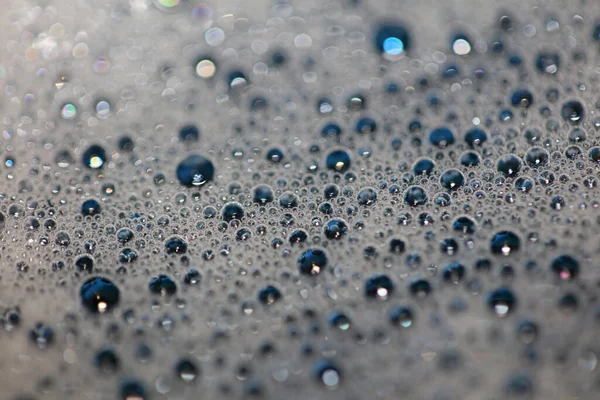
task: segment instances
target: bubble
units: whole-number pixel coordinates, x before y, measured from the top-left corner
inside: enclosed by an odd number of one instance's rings
[[[77,115],[77,109],[75,105],[70,103],[66,103],[68,104],[63,105],[61,109],[61,115],[63,119],[70,120],[74,120]]]
[[[262,303],[266,305],[271,305],[277,302],[282,299],[282,295],[280,291],[275,286],[269,285],[260,290],[258,293],[257,299]]]
[[[347,234],[348,227],[346,222],[340,219],[335,219],[330,221],[325,225],[324,234],[329,239],[336,240],[340,239]]]
[[[322,384],[327,387],[331,389],[335,389],[341,382],[341,374],[339,368],[330,360],[325,360],[325,359],[317,362],[313,367],[313,376]]]
[[[195,72],[198,77],[205,79],[209,79],[215,76],[217,72],[217,68],[215,63],[212,59],[204,58],[206,59],[201,59],[196,62],[195,67]]]
[[[98,169],[102,168],[104,164],[107,160],[106,153],[103,147],[97,145],[89,146],[82,156],[82,162],[85,167],[92,169]]]
[[[213,179],[215,170],[212,162],[203,156],[197,154],[193,154],[184,159],[178,164],[176,172],[179,182],[183,185],[189,187],[197,187],[205,184]]]
[[[41,349],[45,349],[49,346],[53,344],[55,339],[55,334],[53,329],[42,322],[38,322],[29,332],[29,339],[34,343]]]
[[[575,100],[564,103],[561,109],[561,115],[564,120],[574,125],[581,123],[584,117],[585,113],[584,108],[580,101]]]
[[[191,270],[188,270],[184,277],[184,283],[188,285],[197,285],[201,283],[202,277],[201,273],[198,271],[194,269],[189,269]]]
[[[229,222],[233,220],[242,220],[244,216],[244,210],[241,204],[235,202],[231,202],[224,205],[223,210],[222,208],[221,215],[223,220]]]
[[[432,145],[436,146],[440,148],[444,148],[447,146],[454,144],[454,135],[452,131],[448,128],[444,127],[441,127],[434,129],[430,132],[429,139]]]
[[[513,107],[529,108],[533,103],[533,94],[529,90],[525,89],[518,89],[513,92],[511,96],[510,101]]]
[[[417,278],[409,283],[409,291],[414,297],[421,298],[427,297],[432,291],[431,283],[427,280],[422,278]]]
[[[467,144],[471,147],[480,146],[487,141],[487,134],[482,130],[478,128],[473,128],[465,133],[464,139]]]
[[[183,382],[190,383],[194,382],[197,378],[199,374],[199,369],[195,362],[189,359],[181,359],[176,363],[175,368],[175,372],[176,376],[180,378]]]
[[[540,147],[531,147],[527,152],[525,156],[525,160],[530,167],[535,168],[539,167],[544,166],[548,163],[549,157],[548,152],[544,149]]]
[[[106,346],[96,352],[93,359],[93,363],[96,368],[105,374],[113,374],[119,370],[121,362],[120,359],[113,348],[109,346]]]
[[[488,305],[495,315],[502,318],[510,314],[515,310],[517,303],[516,298],[511,289],[502,287],[495,290],[489,293],[487,300]]]
[[[341,173],[345,172],[349,169],[351,164],[351,160],[350,156],[347,151],[339,149],[341,150],[334,150],[328,153],[326,157],[325,163],[327,168]]]
[[[389,316],[391,324],[398,327],[403,328],[409,328],[414,325],[415,319],[414,313],[412,309],[408,307],[404,306],[397,306],[392,309]]]
[[[174,295],[177,291],[177,286],[175,282],[171,278],[166,275],[159,275],[152,278],[148,284],[148,288],[151,293],[160,295],[165,296],[170,296]]]
[[[196,141],[200,138],[200,134],[199,130],[196,125],[192,124],[186,124],[188,125],[183,125],[179,130],[179,136],[180,140],[185,141]]]
[[[490,243],[490,247],[492,254],[497,255],[509,256],[520,250],[521,245],[521,240],[517,235],[510,231],[500,231],[493,236]]]
[[[267,160],[272,162],[273,163],[278,163],[282,161],[284,157],[284,153],[279,149],[277,148],[273,148],[268,151],[267,150],[266,158]]]
[[[328,320],[330,325],[341,331],[345,331],[349,330],[351,326],[351,322],[350,318],[346,315],[342,313],[338,312],[334,312],[329,316]]]
[[[411,39],[409,33],[403,26],[393,23],[384,23],[377,28],[374,38],[374,44],[377,50],[384,55],[389,56],[398,56],[408,51],[411,47]]]
[[[458,190],[464,183],[465,180],[463,174],[459,171],[455,169],[449,169],[442,174],[440,178],[440,184],[446,189],[452,191]]]
[[[141,383],[134,379],[125,379],[120,384],[119,395],[121,400],[146,400],[150,397],[147,397],[145,388]]]
[[[113,282],[106,278],[102,277],[94,277],[89,279],[81,286],[80,295],[83,306],[92,313],[105,313],[110,311],[119,304],[120,296],[120,290]]]
[[[538,54],[535,65],[538,71],[546,74],[553,75],[557,73],[559,69],[560,65],[560,57],[557,53],[551,52],[542,52]]]
[[[83,255],[78,257],[75,261],[75,267],[76,267],[78,271],[91,273],[93,269],[94,264],[94,260],[91,256],[87,255]]]
[[[394,285],[392,281],[388,276],[381,274],[377,274],[372,276],[366,281],[365,286],[365,295],[370,298],[376,298],[380,300],[387,299],[394,291]]]
[[[579,272],[579,262],[573,257],[569,255],[561,255],[552,260],[551,267],[551,271],[561,280],[573,280],[578,276]]]
[[[165,247],[167,254],[183,254],[187,252],[188,245],[186,241],[182,238],[178,236],[170,236],[165,242]]]
[[[426,204],[428,199],[427,194],[423,188],[419,186],[411,186],[406,192],[404,198],[405,203],[413,207],[420,206]]]
[[[521,160],[516,155],[512,154],[509,154],[502,156],[498,159],[497,164],[497,168],[498,172],[500,172],[505,176],[509,177],[513,177],[517,175],[521,168],[522,164]]]
[[[369,206],[375,203],[377,199],[377,191],[371,187],[367,187],[360,190],[357,196],[357,202],[361,205],[365,206]]]
[[[101,213],[101,207],[98,201],[94,199],[89,199],[82,203],[81,210],[82,215],[87,216],[93,216],[97,215]]]
[[[468,55],[471,51],[472,47],[470,42],[468,38],[464,35],[460,34],[455,37],[452,42],[452,50],[455,54],[460,56],[464,56]]]
[[[323,269],[327,266],[328,260],[327,256],[324,250],[315,248],[307,250],[300,255],[297,262],[300,273],[308,275],[317,275],[321,273]]]
[[[428,158],[422,158],[418,160],[417,160],[413,166],[413,170],[416,176],[417,175],[421,175],[423,174],[428,175],[432,173],[435,167],[435,165],[434,161]]]
[[[455,262],[444,267],[442,273],[442,277],[445,282],[450,283],[456,284],[460,283],[463,279],[466,273],[466,269],[461,263]]]

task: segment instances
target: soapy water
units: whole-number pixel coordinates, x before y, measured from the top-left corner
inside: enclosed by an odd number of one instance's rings
[[[3,399],[47,399],[330,398],[341,399],[595,399],[599,393],[598,348],[595,338],[600,318],[596,256],[599,249],[600,95],[600,3],[591,1],[560,2],[390,1],[148,1],[14,1],[7,2],[1,21],[0,74],[2,127],[0,203],[0,371]]]

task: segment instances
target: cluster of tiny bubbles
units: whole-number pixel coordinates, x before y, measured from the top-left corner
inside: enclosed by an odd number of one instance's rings
[[[600,251],[600,95],[600,9],[596,1],[490,2],[458,0],[444,4],[374,0],[203,2],[197,0],[105,1],[49,0],[41,3],[9,1],[0,21],[5,45],[0,51],[1,126],[0,169],[0,322],[2,399],[361,399],[600,399],[597,332],[600,322],[598,255]]]

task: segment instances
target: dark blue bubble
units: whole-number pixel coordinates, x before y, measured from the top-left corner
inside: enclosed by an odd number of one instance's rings
[[[444,267],[442,273],[442,277],[445,282],[452,283],[459,283],[464,277],[466,273],[466,269],[463,264],[458,262],[454,262]]]
[[[422,187],[418,186],[412,186],[407,189],[404,198],[404,200],[408,205],[413,207],[423,205],[427,202],[428,199],[426,191]]]
[[[340,149],[334,150],[327,154],[325,162],[328,169],[343,173],[349,169],[351,165],[351,160],[350,155],[347,151]]]
[[[476,224],[475,223],[472,219],[467,216],[459,216],[454,222],[452,226],[453,230],[464,233],[465,234],[471,234],[475,233],[475,228]]]
[[[392,325],[397,326],[404,328],[408,328],[414,325],[415,315],[411,307],[403,306],[397,306],[392,309],[389,315],[389,320]]]
[[[182,126],[179,130],[179,136],[180,140],[185,141],[197,141],[199,138],[200,134],[199,130],[196,125],[192,124]]]
[[[377,199],[377,191],[374,189],[370,187],[366,187],[366,188],[361,189],[357,195],[357,201],[359,205],[367,206],[371,205],[375,203]]]
[[[127,152],[131,152],[135,146],[134,141],[128,136],[122,136],[118,141],[117,145],[120,150]]]
[[[270,305],[280,300],[282,296],[281,292],[275,286],[269,285],[259,291],[257,298],[262,303],[266,305]]]
[[[482,129],[474,128],[466,132],[464,139],[467,144],[471,147],[475,147],[480,146],[487,141],[487,134]]]
[[[527,152],[525,156],[525,160],[530,167],[535,168],[545,166],[548,162],[549,158],[549,154],[544,148],[538,147],[531,147]]]
[[[333,184],[329,184],[325,186],[324,191],[324,195],[326,199],[332,199],[338,196],[339,194],[339,188],[337,185]]]
[[[119,303],[120,297],[120,291],[116,285],[111,281],[103,277],[95,277],[87,280],[81,287],[80,292],[80,296],[83,306],[91,312],[94,313],[103,313],[109,311]]]
[[[184,283],[188,285],[196,285],[200,283],[202,279],[202,276],[200,272],[194,269],[189,269],[184,276]]]
[[[573,280],[578,276],[579,272],[579,262],[573,257],[569,255],[561,255],[552,260],[551,266],[551,270],[559,279],[564,280]]]
[[[347,233],[348,227],[345,221],[339,219],[335,219],[330,221],[325,225],[324,232],[325,236],[329,239],[334,239],[339,240]]]
[[[82,158],[82,162],[85,167],[92,169],[101,169],[107,161],[106,150],[105,152],[104,148],[98,145],[92,145],[83,152]]]
[[[405,252],[406,244],[404,240],[397,238],[392,238],[389,243],[389,251],[394,254],[401,254]]]
[[[324,359],[319,361],[313,366],[312,373],[315,380],[324,385],[328,387],[335,387],[340,384],[342,377],[341,371],[339,367],[331,360]]]
[[[514,233],[510,231],[500,231],[495,234],[492,238],[490,242],[490,249],[493,255],[502,255],[507,256],[519,251],[521,243],[520,238]]]
[[[43,349],[50,345],[54,343],[55,334],[54,329],[42,322],[37,322],[33,328],[29,330],[29,339],[36,344],[39,348]]]
[[[489,293],[487,297],[487,303],[490,309],[498,316],[503,317],[513,312],[516,307],[517,303],[516,297],[511,289],[505,287],[501,287]]]
[[[414,163],[413,167],[413,171],[415,175],[421,175],[423,174],[428,175],[432,173],[435,167],[435,165],[434,161],[428,158],[421,158]]]
[[[455,169],[449,169],[442,174],[440,178],[440,184],[446,189],[451,191],[455,191],[459,189],[464,183],[465,179],[463,174],[459,171]]]
[[[522,60],[521,56],[517,54],[512,54],[508,56],[508,64],[511,66],[516,67],[521,66],[523,61]]]
[[[382,274],[375,274],[370,277],[365,283],[365,295],[370,298],[386,298],[391,295],[394,291],[394,284],[392,280],[386,275]]]
[[[520,158],[513,154],[509,154],[502,156],[498,159],[497,164],[497,170],[507,177],[513,177],[517,175],[521,168],[522,163]]]
[[[314,249],[310,249],[301,254],[297,262],[299,271],[303,274],[310,275],[316,275],[320,274],[327,265],[328,259],[325,251],[321,249],[316,248]]]
[[[149,283],[148,287],[151,293],[166,296],[170,296],[176,293],[177,289],[177,285],[171,278],[166,275],[159,275],[152,278]]]
[[[416,297],[426,297],[431,293],[432,289],[430,282],[428,280],[421,278],[417,278],[409,283],[409,290],[412,295]]]
[[[351,321],[349,317],[345,314],[340,312],[334,312],[329,316],[328,321],[331,326],[332,326],[342,330],[346,330],[350,327],[351,323]]]
[[[101,208],[100,204],[97,200],[93,199],[88,199],[82,203],[81,210],[82,215],[87,216],[93,216],[97,215],[101,213]]]
[[[401,55],[410,50],[412,42],[409,32],[401,25],[394,23],[383,23],[376,30],[374,38],[374,45],[377,50],[384,55],[395,56]]]
[[[461,155],[460,160],[461,165],[469,167],[478,166],[481,162],[481,158],[477,152],[473,151],[466,151]]]
[[[301,229],[297,229],[290,234],[289,239],[290,244],[294,245],[295,244],[299,244],[305,242],[308,238],[308,234],[305,230]]]
[[[182,238],[178,236],[172,236],[165,241],[165,246],[167,254],[181,254],[186,253],[188,247],[186,241]]]
[[[271,54],[271,65],[278,67],[283,65],[287,63],[288,57],[287,53],[283,50],[282,49],[278,49]]]
[[[133,400],[131,399],[140,400],[146,400],[148,399],[145,388],[141,383],[134,379],[126,379],[120,383],[119,396],[119,400]]]
[[[262,184],[264,185],[259,185],[254,188],[254,192],[253,199],[254,202],[263,205],[271,202],[274,200],[274,196],[273,191],[270,186]]]
[[[453,64],[445,66],[442,70],[442,78],[447,79],[453,79],[457,77],[459,73],[459,70],[457,66]]]
[[[597,23],[594,27],[592,31],[592,35],[591,36],[593,41],[600,41],[600,23]]]
[[[94,259],[89,255],[83,255],[78,257],[75,261],[75,266],[79,272],[86,272],[90,273],[93,271],[94,263]]]
[[[364,134],[373,133],[377,131],[377,125],[376,121],[372,118],[368,117],[361,117],[356,123],[355,128],[356,132],[360,134]]]
[[[528,108],[532,105],[534,100],[533,95],[529,90],[525,89],[518,89],[513,92],[510,98],[510,101],[513,107],[517,107]]]
[[[581,123],[585,115],[585,110],[581,102],[577,100],[572,100],[564,103],[561,109],[561,115],[563,119],[573,125],[577,125]]]
[[[120,360],[116,352],[112,347],[107,346],[95,352],[93,359],[93,365],[103,373],[110,374],[116,372],[120,367]]]
[[[555,74],[558,72],[560,65],[560,57],[558,53],[545,51],[538,54],[535,64],[536,68],[539,72],[551,75]]]
[[[449,128],[445,127],[441,127],[434,129],[430,132],[429,139],[430,143],[438,147],[443,148],[450,145],[454,144],[454,134]]]
[[[325,137],[336,136],[334,137],[339,137],[342,133],[342,128],[336,123],[326,123],[321,130],[321,136]]]
[[[242,220],[244,216],[244,210],[243,206],[239,203],[235,202],[232,202],[225,204],[221,212],[222,219],[227,222],[234,220]]]
[[[278,148],[271,148],[271,149],[267,151],[266,158],[269,161],[273,163],[278,163],[282,161],[284,156],[284,154],[282,150]]]
[[[178,165],[176,172],[177,178],[182,185],[190,187],[196,187],[201,186],[212,180],[215,172],[212,162],[203,156],[197,154],[193,154],[181,161]]]

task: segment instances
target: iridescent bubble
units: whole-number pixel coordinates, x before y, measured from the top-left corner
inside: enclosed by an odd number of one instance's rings
[[[206,79],[213,78],[216,73],[217,69],[216,68],[216,64],[210,59],[209,58],[198,60],[195,66],[195,71],[197,75],[201,78]]]
[[[66,103],[61,109],[61,115],[63,119],[70,120],[74,119],[77,115],[77,109],[75,105],[71,103]]]

